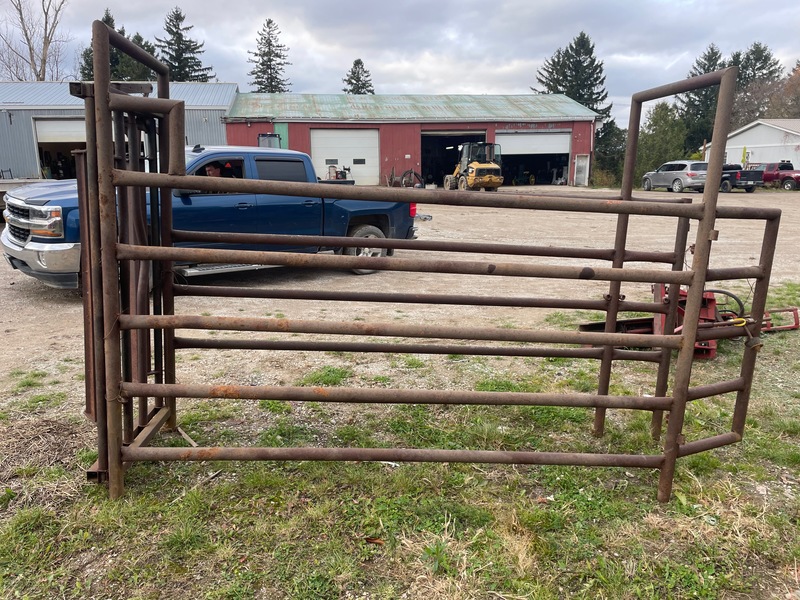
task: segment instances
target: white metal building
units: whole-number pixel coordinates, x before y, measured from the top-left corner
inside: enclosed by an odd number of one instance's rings
[[[741,164],[775,162],[787,160],[792,162],[796,167],[800,166],[800,119],[760,119],[730,133],[727,140],[725,162]],[[706,147],[706,160],[708,160],[711,144]]]
[[[72,150],[85,148],[84,100],[69,95],[69,82],[0,82],[0,168],[4,178],[25,179],[74,177],[74,161],[71,155]],[[233,83],[205,83],[175,82],[170,85],[171,98],[186,101],[186,144],[223,145],[227,143],[226,130],[222,120],[232,105],[238,92],[238,85]]]

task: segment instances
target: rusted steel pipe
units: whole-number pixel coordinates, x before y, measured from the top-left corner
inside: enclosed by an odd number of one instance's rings
[[[408,344],[353,342],[276,341],[270,340],[220,340],[200,338],[175,337],[175,349],[228,349],[261,350],[332,351],[391,353],[475,355],[578,358],[589,359],[600,359],[602,355],[602,348],[565,348],[516,346],[489,346],[422,344]],[[657,351],[634,351],[614,349],[612,353],[613,360],[626,360],[648,362],[658,362],[661,353]]]
[[[687,217],[697,219],[702,218],[702,207],[698,205],[663,202],[622,201],[617,199],[549,196],[504,193],[500,194],[468,191],[409,190],[403,189],[366,186],[339,186],[320,183],[310,183],[222,178],[212,178],[201,176],[178,176],[159,173],[146,173],[115,170],[113,176],[115,185],[148,187],[153,185],[166,188],[207,191],[325,197],[335,199],[347,199],[445,205],[539,210],[609,214],[637,214],[655,216]]]
[[[742,441],[742,436],[734,432],[731,432],[682,444],[679,449],[679,457],[687,456],[733,444]]]
[[[671,494],[676,462],[679,455],[688,391],[690,383],[694,349],[700,313],[703,303],[704,284],[690,287],[687,294],[682,331],[686,344],[676,359],[673,392],[674,399],[664,443],[664,460],[659,479],[659,500],[666,502]],[[716,238],[715,224],[718,189],[709,185],[704,192],[702,207],[704,216],[698,224],[691,270],[696,274],[698,281],[703,282],[707,280],[712,241]],[[695,79],[695,87],[704,82],[720,82],[713,133],[714,139],[723,140],[728,138],[738,70],[735,66]],[[725,144],[713,144],[708,163],[707,181],[721,181]],[[682,90],[687,84],[671,86],[671,90]],[[643,93],[642,98],[647,97],[648,93]]]
[[[744,378],[740,377],[735,379],[689,388],[687,396],[687,400],[694,400],[711,397],[728,393],[742,391],[745,387],[746,383]]]
[[[370,388],[266,386],[179,384],[155,384],[124,382],[119,391],[125,398],[142,395],[181,398],[230,398],[259,400],[263,399],[347,403],[402,404],[494,405],[501,406],[562,406],[591,408],[599,406],[639,410],[668,409],[671,404],[671,398],[658,398],[650,396],[626,396],[574,394],[506,392],[472,392],[468,391]]]
[[[122,447],[122,409],[118,395],[121,382],[121,356],[119,344],[120,334],[117,319],[120,311],[117,263],[115,253],[115,245],[118,239],[116,201],[116,196],[111,177],[113,169],[113,151],[111,112],[108,105],[107,89],[110,83],[110,67],[109,28],[100,21],[93,21],[93,68],[97,93],[95,97],[95,115],[97,142],[98,217],[100,225],[99,246],[101,250],[101,257],[104,331],[102,339],[111,341],[105,345],[105,399],[107,410],[108,471],[109,483],[109,493],[112,499],[120,497],[124,490],[123,472],[121,455]]]
[[[128,448],[123,453],[124,461],[213,461],[217,460],[328,461],[387,461],[410,462],[441,462],[509,464],[568,465],[605,467],[660,468],[662,456],[640,455],[570,453],[503,451],[413,449],[366,448],[266,448],[208,447],[184,448],[148,447]]]
[[[612,249],[571,248],[565,247],[517,245],[498,243],[445,241],[429,240],[409,240],[394,238],[370,238],[369,243],[371,247],[447,252],[471,253],[549,257],[604,260],[611,262],[616,252]],[[197,242],[276,245],[292,246],[343,247],[362,247],[365,241],[361,238],[329,236],[198,232],[183,230],[174,230],[173,237],[174,242]],[[665,252],[623,251],[624,261],[631,262],[641,262],[672,263],[675,259],[674,254]]]
[[[516,342],[577,344],[582,345],[606,345],[649,348],[660,347],[679,349],[683,342],[681,336],[597,332],[547,331],[521,330],[485,327],[460,327],[383,323],[336,322],[303,320],[183,315],[120,315],[118,321],[122,330],[155,328],[168,329],[213,329],[237,331],[261,331],[283,333],[296,333],[346,335],[486,340]]]
[[[752,279],[759,280],[764,278],[766,273],[762,266],[753,266],[743,267],[719,268],[709,268],[706,275],[706,282],[734,279]]]
[[[462,295],[366,292],[346,292],[311,290],[263,288],[247,288],[223,286],[208,286],[184,284],[174,285],[176,295],[191,296],[237,298],[294,299],[298,300],[401,303],[462,305],[471,306],[494,306],[569,309],[605,311],[608,300],[580,300],[574,299]],[[634,312],[666,313],[667,309],[666,305],[660,302],[646,302],[620,301],[620,310]]]
[[[141,246],[117,244],[117,257],[121,260],[164,260],[178,262],[275,265],[312,268],[325,268],[345,270],[360,269],[374,269],[396,271],[452,273],[470,275],[512,276],[563,279],[672,283],[689,286],[693,280],[692,271],[676,272],[659,269],[626,269],[595,267],[579,267],[484,261],[464,261],[417,259],[393,257],[366,257],[280,252],[194,248],[176,248]]]

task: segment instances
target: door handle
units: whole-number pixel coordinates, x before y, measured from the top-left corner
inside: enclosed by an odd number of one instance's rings
[[[315,200],[310,199],[306,199],[303,203],[304,206],[311,207],[315,206],[317,203],[317,201]]]
[[[235,207],[240,210],[251,208],[253,205],[249,203],[243,203],[238,203]]]

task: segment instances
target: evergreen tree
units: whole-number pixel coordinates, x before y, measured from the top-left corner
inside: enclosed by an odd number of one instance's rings
[[[566,95],[586,107],[600,114],[603,120],[609,119],[612,104],[604,105],[608,97],[605,87],[605,78],[602,61],[598,62],[594,54],[594,46],[586,32],[582,32],[564,49],[558,49],[551,58],[546,60],[543,66],[537,73],[537,81],[543,86],[544,90],[533,90]]]
[[[677,107],[665,101],[660,101],[649,112],[640,132],[637,156],[637,169],[635,181],[640,181],[644,172],[655,169],[663,163],[684,156],[684,145],[686,137],[686,128],[679,116]]]
[[[737,52],[732,54],[730,64],[739,66],[739,71],[732,123],[732,129],[737,129],[764,116],[767,111],[772,96],[780,91],[783,74],[783,67],[768,47],[758,42],[754,42],[745,53]]]
[[[284,76],[285,66],[292,64],[287,61],[288,48],[279,42],[280,31],[277,24],[271,19],[267,19],[258,35],[257,42],[257,48],[255,52],[247,51],[252,57],[247,60],[256,66],[247,74],[254,78],[249,84],[255,87],[254,91],[261,93],[282,93],[290,91],[291,83]]]
[[[781,79],[783,75],[783,68],[778,60],[767,46],[755,41],[744,53],[738,51],[731,54],[729,65],[734,65],[739,67],[737,86],[739,90],[743,90],[756,81],[775,81]]]
[[[345,93],[350,94],[358,95],[375,94],[374,88],[372,84],[370,72],[365,67],[362,59],[357,58],[354,62],[350,70],[342,81],[347,85],[342,89]]]
[[[110,57],[110,76],[112,81],[146,81],[155,79],[154,73],[148,68],[111,46],[109,53]],[[90,81],[94,79],[93,66],[93,53],[91,45],[82,51],[79,72],[81,80]],[[154,45],[144,39],[138,32],[133,36],[126,36],[124,26],[116,31],[121,35],[126,37],[134,43],[152,55],[156,52]],[[115,29],[115,19],[107,8],[101,21],[111,28]]]
[[[603,105],[609,96],[605,88],[605,78],[602,61],[598,61],[594,54],[594,45],[587,34],[581,31],[566,48],[556,50],[552,57],[546,60],[536,77],[543,90],[532,90],[546,93],[563,94],[600,115],[600,120],[606,124],[598,128],[595,138],[596,159],[602,160],[602,168],[598,163],[597,167],[612,174],[616,180],[621,172],[624,161],[624,141],[622,154],[618,150],[620,133],[625,136],[610,116],[612,104]]]
[[[594,168],[593,178],[600,179],[600,172],[608,173],[606,184],[621,183],[627,140],[627,131],[618,127],[614,119],[610,117],[597,132],[594,156]]]
[[[708,87],[678,95],[677,100],[680,118],[683,122],[686,130],[686,138],[684,148],[684,154],[689,154],[696,151],[703,146],[704,142],[710,142],[712,134],[717,102],[718,87]],[[727,66],[718,47],[712,43],[707,48],[701,56],[697,58],[688,74],[687,78],[717,71]]]
[[[94,79],[93,68],[93,51],[90,45],[81,51],[81,59],[79,69],[79,76],[82,81],[91,81]],[[109,52],[110,56],[111,76],[111,80],[120,80],[116,75],[121,53],[115,48],[111,47]],[[115,29],[115,20],[107,7],[101,20],[101,21],[112,29]]]
[[[186,17],[179,7],[175,7],[166,17],[164,28],[166,35],[164,39],[156,37],[155,47],[159,50],[159,59],[170,68],[170,81],[183,82],[190,81],[207,82],[216,75],[211,73],[213,67],[204,67],[198,56],[203,53],[204,42],[197,42],[186,35],[194,26],[183,26]]]
[[[125,54],[121,54],[118,69],[121,81],[151,81],[156,79],[155,74],[151,69]],[[132,36],[128,36],[128,39],[151,55],[156,56],[156,49],[153,43],[146,40],[138,32]],[[124,34],[124,29],[120,31]]]

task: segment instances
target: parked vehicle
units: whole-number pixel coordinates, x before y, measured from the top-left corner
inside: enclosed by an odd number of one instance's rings
[[[174,190],[172,200],[174,229],[231,233],[259,233],[411,239],[417,237],[414,221],[417,205],[397,202],[379,202],[261,194],[203,192],[195,190]],[[7,225],[0,236],[4,256],[10,265],[52,287],[76,289],[79,285],[80,257],[80,238],[76,180],[61,180],[17,188],[7,193],[4,215]],[[186,149],[187,175],[204,176],[222,165],[222,176],[252,179],[318,183],[310,157],[300,152],[260,147],[197,147]],[[271,250],[314,253],[324,251],[342,252],[355,255],[387,256],[391,250],[377,248],[287,247],[271,248]],[[214,248],[264,249],[263,246],[225,246],[216,244]],[[235,270],[255,266],[238,265]]]
[[[762,172],[762,179],[765,185],[779,186],[786,190],[794,190],[800,188],[800,171],[794,169],[794,165],[788,161],[781,161],[776,163],[763,163],[750,165],[751,168]]]
[[[646,191],[661,187],[673,192],[679,193],[687,189],[702,191],[706,182],[707,163],[703,162],[687,160],[677,160],[662,164],[657,170],[644,173],[642,181],[642,188]]]
[[[468,142],[459,146],[460,154],[459,162],[455,165],[454,172],[444,177],[443,186],[445,190],[459,189],[464,190],[477,190],[496,191],[498,187],[502,185],[504,178],[502,174],[500,145],[486,142]]]
[[[762,171],[756,170],[743,170],[742,165],[738,164],[727,164],[723,166],[723,171],[719,190],[724,193],[730,192],[734,189],[743,189],[748,193],[754,192],[756,188],[764,185],[762,177]]]

